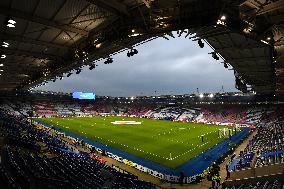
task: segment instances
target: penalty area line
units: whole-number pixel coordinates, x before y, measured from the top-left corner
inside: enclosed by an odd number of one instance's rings
[[[198,145],[195,147],[187,151],[176,156],[172,158],[173,160],[187,154],[188,153],[194,150],[198,147],[201,147],[209,143],[210,142],[207,142],[201,145]],[[203,152],[202,151],[202,153],[203,153]]]

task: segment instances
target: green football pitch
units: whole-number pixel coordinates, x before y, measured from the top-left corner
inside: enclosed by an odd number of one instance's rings
[[[43,118],[39,120],[78,135],[84,136],[90,139],[129,153],[145,159],[151,160],[162,165],[172,168],[175,168],[224,140],[225,136],[219,138],[219,130],[226,128],[222,126],[176,122],[161,120],[154,120],[141,118],[119,117],[109,116],[111,117],[92,117],[70,118]],[[141,122],[141,124],[133,125],[119,125],[111,123],[115,121],[134,121]],[[205,141],[202,142],[202,134]]]

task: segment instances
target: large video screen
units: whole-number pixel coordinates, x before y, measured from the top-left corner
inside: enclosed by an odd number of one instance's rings
[[[72,96],[73,96],[74,99],[95,99],[95,93],[89,93],[77,92],[73,92]]]

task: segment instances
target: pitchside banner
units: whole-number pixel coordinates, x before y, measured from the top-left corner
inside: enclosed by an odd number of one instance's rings
[[[77,92],[73,92],[72,97],[75,99],[95,99],[95,93],[89,93]]]
[[[166,180],[172,182],[179,182],[179,176],[167,175],[161,173],[143,166],[129,160],[125,159],[110,152],[107,152],[107,156],[117,161],[125,164],[126,165],[130,166],[139,170],[146,173],[151,175],[162,180]],[[201,175],[196,175],[189,177],[185,177],[183,181],[185,183],[191,183],[196,181],[196,177]],[[125,171],[114,165],[111,166],[120,172],[125,172]],[[102,154],[102,150],[99,148],[95,147],[96,151],[97,151]]]

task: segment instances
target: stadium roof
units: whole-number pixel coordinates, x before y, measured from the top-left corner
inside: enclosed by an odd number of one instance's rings
[[[1,71],[0,84],[1,90],[11,91],[17,89],[27,89],[32,86],[60,77],[74,69],[78,69],[85,65],[94,65],[97,60],[108,57],[121,51],[132,49],[136,45],[158,37],[173,38],[172,31],[178,31],[178,34],[197,42],[201,39],[206,42],[212,47],[213,55],[224,59],[224,66],[235,70],[236,82],[236,87],[243,91],[254,91],[260,94],[275,94],[280,96],[284,94],[284,71],[283,67],[284,55],[284,40],[283,36],[284,28],[284,1],[280,0],[191,0],[86,0],[1,0],[0,5],[0,17],[1,61],[0,66]],[[7,27],[8,23],[13,25],[16,27]]]

